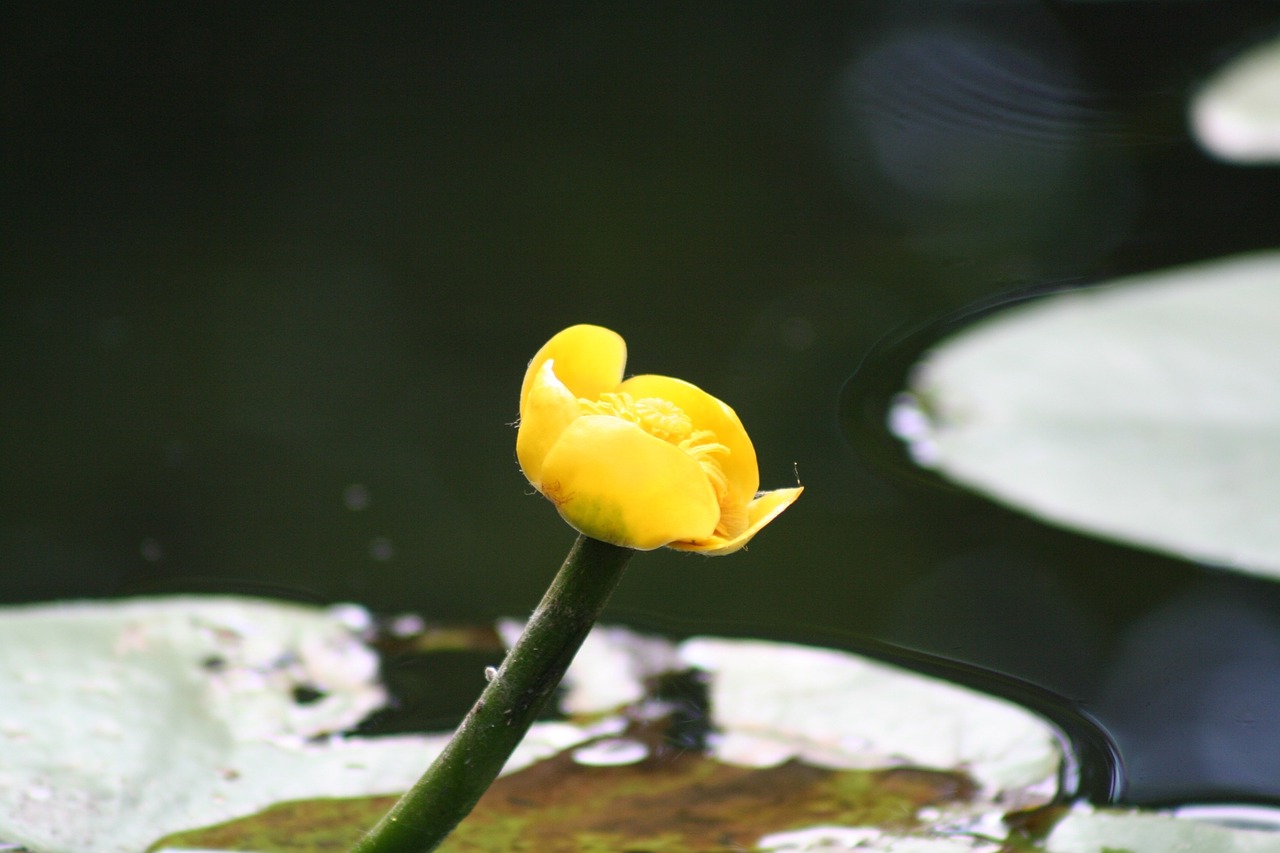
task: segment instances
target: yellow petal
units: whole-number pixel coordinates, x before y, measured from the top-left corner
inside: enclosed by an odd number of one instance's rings
[[[759,488],[759,477],[757,459],[752,442],[738,417],[732,408],[695,385],[679,379],[657,375],[641,375],[628,378],[619,388],[634,398],[654,397],[670,401],[681,408],[690,418],[695,430],[710,430],[715,433],[716,441],[726,446],[730,453],[720,464],[729,485],[726,503],[741,507],[751,501]]]
[[[738,550],[745,546],[753,536],[794,502],[803,491],[803,487],[796,487],[763,492],[749,503],[747,509],[749,521],[747,528],[741,533],[731,538],[712,536],[697,540],[687,540],[670,543],[669,547],[674,549],[701,553],[707,556],[718,556],[728,554]]]
[[[557,377],[555,361],[547,360],[533,377],[526,379],[516,444],[517,459],[523,472],[532,485],[542,491],[541,480],[544,457],[570,423],[581,415],[581,407],[576,397]]]
[[[554,502],[564,519],[580,532],[597,539],[638,550],[652,550],[676,540],[700,540],[712,534],[720,516],[716,494],[700,465],[682,450],[643,431],[633,423],[607,415],[586,415],[571,422],[545,456],[541,467],[543,493]]]
[[[538,352],[528,366],[522,385],[521,396],[521,417],[534,381],[546,362],[555,361],[555,375],[573,396],[595,400],[605,391],[613,391],[622,379],[626,361],[626,348],[624,340],[616,332],[600,326],[581,324],[567,328],[553,336]]]

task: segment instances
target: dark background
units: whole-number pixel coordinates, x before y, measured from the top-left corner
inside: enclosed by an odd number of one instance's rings
[[[1196,147],[1186,128],[1187,101],[1197,82],[1241,48],[1280,31],[1275,3],[885,3],[285,6],[55,3],[1,14],[4,116],[0,250],[0,603],[193,591],[261,594],[470,622],[529,612],[574,536],[519,475],[512,428],[523,366],[547,337],[572,322],[601,322],[628,338],[632,370],[685,377],[733,404],[756,440],[765,488],[804,481],[806,495],[743,554],[719,561],[660,551],[637,559],[606,618],[676,635],[709,632],[921,653],[974,666],[973,679],[1044,687],[1062,714],[1094,715],[1120,740],[1133,800],[1273,797],[1280,757],[1280,603],[1272,586],[1049,528],[917,472],[884,429],[884,409],[917,355],[941,335],[999,301],[1278,243],[1280,175],[1216,162]]]

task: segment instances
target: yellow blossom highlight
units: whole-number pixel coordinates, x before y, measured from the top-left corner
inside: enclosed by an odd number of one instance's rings
[[[521,389],[517,458],[529,482],[554,503],[564,519],[582,534],[617,545],[640,550],[668,547],[718,556],[738,550],[800,495],[800,487],[758,493],[759,477],[755,450],[738,417],[729,406],[690,383],[666,376],[642,375],[622,380],[626,359],[625,341],[611,330],[591,325],[577,325],[561,331],[540,349],[528,366]]]

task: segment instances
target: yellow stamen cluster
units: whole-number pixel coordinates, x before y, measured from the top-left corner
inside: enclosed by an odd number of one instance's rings
[[[614,416],[635,424],[649,434],[678,447],[697,461],[707,475],[721,507],[721,519],[716,528],[716,535],[731,537],[745,529],[748,522],[744,508],[727,506],[728,480],[723,470],[722,461],[730,452],[728,447],[716,440],[715,432],[708,430],[694,430],[691,420],[683,410],[670,401],[653,397],[634,399],[629,393],[609,393],[602,394],[599,400],[578,399],[584,414]]]
[[[604,394],[596,401],[578,398],[584,414],[604,415],[617,417],[640,426],[646,433],[673,444],[678,444],[692,434],[692,422],[683,410],[670,401],[654,398],[642,398],[636,401],[629,393],[610,393]]]

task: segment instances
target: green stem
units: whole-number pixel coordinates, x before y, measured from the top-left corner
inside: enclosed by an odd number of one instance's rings
[[[440,755],[386,816],[354,847],[352,853],[425,853],[435,849],[471,810],[492,783],[539,713],[544,708],[617,584],[634,551],[580,535],[514,647]]]

